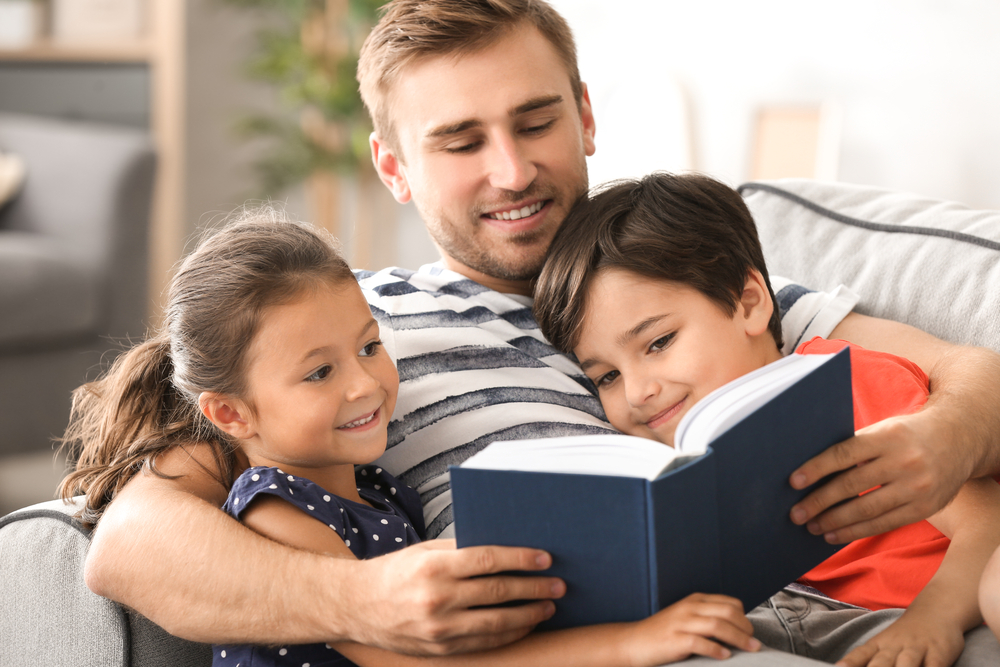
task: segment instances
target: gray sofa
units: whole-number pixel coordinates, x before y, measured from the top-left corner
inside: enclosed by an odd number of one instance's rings
[[[1000,211],[974,211],[957,205],[864,187],[808,181],[780,181],[743,186],[742,192],[756,218],[771,271],[811,286],[834,292],[841,283],[860,294],[859,311],[903,321],[955,342],[1000,348]],[[82,567],[88,536],[68,515],[72,510],[56,502],[28,508],[0,519],[0,598],[6,601],[0,608],[0,664],[101,665],[206,665],[211,662],[207,647],[172,638],[146,620],[90,593],[82,584]]]
[[[28,166],[23,190],[0,211],[0,455],[52,448],[52,437],[62,433],[68,418],[71,390],[82,383],[108,350],[116,349],[116,340],[144,335],[147,310],[148,233],[155,158],[148,132],[136,129],[13,115],[0,114],[0,150],[18,154]]]

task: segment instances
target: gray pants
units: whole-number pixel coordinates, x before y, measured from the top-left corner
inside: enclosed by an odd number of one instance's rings
[[[725,664],[729,667],[806,667],[835,662],[888,626],[904,612],[900,609],[870,611],[830,599],[799,592],[783,591],[750,612],[748,616],[754,627],[754,636],[766,646],[757,653],[736,652]],[[991,631],[984,625],[965,634],[966,647],[954,667],[994,667],[1000,664],[1000,645]],[[685,667],[720,667],[719,660],[698,657],[684,661]]]

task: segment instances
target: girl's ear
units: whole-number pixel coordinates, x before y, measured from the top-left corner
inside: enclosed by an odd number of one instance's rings
[[[771,298],[762,274],[756,269],[751,269],[746,281],[739,305],[748,335],[757,336],[767,332],[774,309],[774,304]]]
[[[244,403],[227,395],[210,392],[202,392],[199,396],[198,402],[200,411],[222,431],[240,440],[247,440],[255,434],[248,419],[249,411]]]

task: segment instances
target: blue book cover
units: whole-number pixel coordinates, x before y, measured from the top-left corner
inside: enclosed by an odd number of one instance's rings
[[[795,468],[832,445],[854,435],[849,350],[845,349],[823,361],[709,442],[706,453],[685,459],[654,479],[598,474],[487,469],[451,466],[450,475],[458,547],[493,544],[542,548],[553,555],[553,567],[544,574],[564,578],[568,587],[554,617],[541,627],[553,628],[639,620],[694,592],[723,593],[741,599],[747,612],[840,549],[790,522],[789,509],[810,490],[794,491],[787,480]]]

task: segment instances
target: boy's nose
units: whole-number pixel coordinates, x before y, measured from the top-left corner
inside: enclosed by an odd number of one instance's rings
[[[640,376],[634,376],[625,382],[625,397],[631,407],[641,407],[652,398],[656,396],[659,390],[659,383],[650,377]]]

